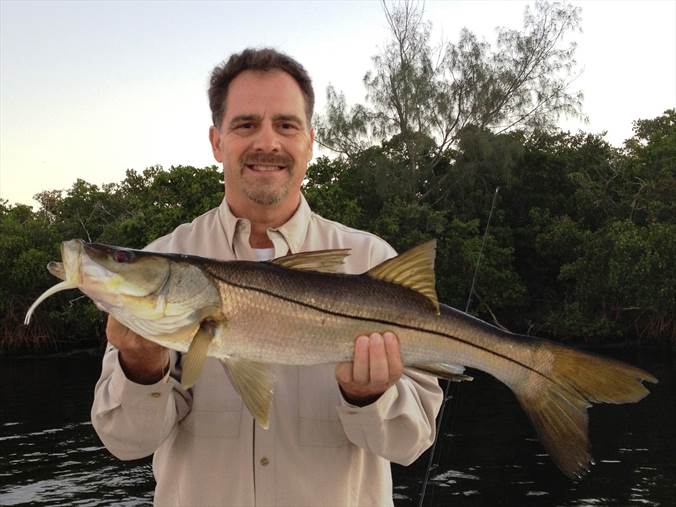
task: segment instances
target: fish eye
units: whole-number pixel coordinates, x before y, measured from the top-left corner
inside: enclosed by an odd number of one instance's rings
[[[125,251],[121,250],[118,250],[114,252],[113,257],[114,260],[119,263],[127,263],[131,261],[133,256],[130,252]]]

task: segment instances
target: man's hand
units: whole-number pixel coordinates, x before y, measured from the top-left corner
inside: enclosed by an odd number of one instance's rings
[[[152,384],[162,379],[169,365],[169,350],[148,340],[133,332],[109,315],[107,323],[106,332],[108,341],[119,350],[119,360],[126,377],[133,382],[141,384]]]
[[[374,333],[369,336],[363,335],[356,338],[354,356],[353,361],[340,363],[336,366],[336,378],[346,400],[353,405],[364,406],[376,401],[383,393],[399,379],[403,371],[403,366],[400,355],[399,343],[397,338],[392,332],[385,332],[384,334]]]

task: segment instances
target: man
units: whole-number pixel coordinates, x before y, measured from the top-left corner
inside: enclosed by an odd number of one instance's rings
[[[403,370],[396,336],[383,330],[356,338],[353,363],[306,367],[276,366],[274,399],[268,431],[257,426],[241,401],[220,361],[209,358],[195,387],[185,390],[179,384],[182,356],[147,341],[110,318],[106,330],[109,342],[92,410],[93,425],[108,449],[120,459],[135,459],[154,453],[153,465],[156,482],[155,505],[318,506],[344,506],[393,505],[389,460],[409,465],[433,442],[435,417],[442,398],[435,378]],[[187,253],[225,260],[265,260],[293,253],[322,249],[351,248],[345,272],[360,273],[396,254],[388,244],[374,236],[313,215],[299,190],[312,155],[314,132],[310,125],[314,99],[310,78],[300,63],[271,49],[247,49],[213,70],[209,92],[213,123],[209,135],[214,156],[224,166],[225,198],[222,205],[150,244],[148,250]]]

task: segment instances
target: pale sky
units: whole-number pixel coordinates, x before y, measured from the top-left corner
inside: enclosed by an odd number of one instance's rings
[[[151,165],[191,165],[199,167],[214,164],[207,137],[210,118],[206,92],[210,70],[232,53],[249,46],[271,46],[290,54],[304,64],[314,81],[318,114],[323,111],[328,83],[345,92],[350,103],[364,102],[363,76],[371,67],[371,59],[386,42],[387,28],[379,1],[230,2],[206,1],[0,1],[0,198],[13,203],[36,204],[31,197],[42,190],[68,189],[78,177],[96,184],[122,181],[127,167],[140,171]],[[584,112],[591,120],[586,126],[577,121],[561,120],[562,129],[607,132],[606,140],[617,146],[632,135],[632,120],[651,118],[676,105],[676,0],[643,1],[581,1],[583,32],[571,36],[578,43],[577,58],[582,74],[573,85],[585,93]],[[524,8],[529,1],[427,1],[425,17],[433,22],[433,41],[456,41],[463,26],[493,43],[496,26],[521,29]]]

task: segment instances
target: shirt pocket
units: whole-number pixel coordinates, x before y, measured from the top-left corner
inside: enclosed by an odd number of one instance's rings
[[[192,389],[192,406],[190,411],[180,424],[185,431],[197,436],[207,438],[238,438],[240,433],[240,427],[243,404],[239,395],[235,390],[226,372],[223,364],[217,359],[207,358],[201,375]]]
[[[299,415],[298,420],[299,442],[301,446],[324,447],[342,447],[349,443],[338,415],[337,408],[340,404],[341,396],[335,376],[335,365],[329,364],[298,367],[298,399]]]

